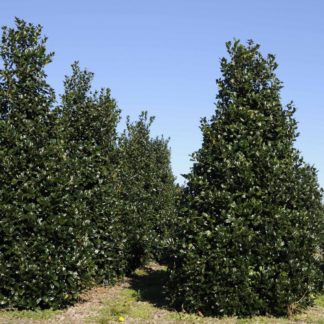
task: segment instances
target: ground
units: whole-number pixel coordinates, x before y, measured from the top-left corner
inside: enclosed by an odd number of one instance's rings
[[[161,324],[168,323],[213,323],[217,324],[266,323],[270,324],[310,323],[315,324],[324,323],[324,296],[319,297],[316,301],[316,305],[305,312],[297,315],[292,318],[255,317],[247,319],[239,319],[232,317],[219,319],[191,314],[180,313],[172,310],[167,309],[165,299],[162,293],[162,287],[166,277],[166,267],[153,263],[144,268],[138,269],[132,277],[126,279],[121,283],[113,287],[96,287],[84,293],[81,297],[81,302],[63,311],[54,311],[50,310],[42,311],[0,311],[0,323],[34,324],[53,323],[79,324],[94,323],[134,323],[143,324],[147,323],[152,324],[157,323]]]

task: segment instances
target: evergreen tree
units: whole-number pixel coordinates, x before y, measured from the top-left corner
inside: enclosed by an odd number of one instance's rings
[[[81,290],[96,282],[113,283],[120,277],[152,256],[160,256],[170,242],[170,224],[174,210],[173,197],[173,178],[170,166],[170,154],[167,141],[162,138],[152,139],[149,134],[151,121],[144,113],[137,124],[128,124],[128,130],[117,143],[116,127],[120,117],[120,112],[108,89],[91,92],[92,73],[80,69],[78,63],[72,64],[72,75],[65,78],[65,88],[60,107],[55,107],[55,93],[46,81],[45,66],[52,61],[53,53],[46,52],[46,37],[42,37],[42,28],[16,18],[16,28],[4,27],[0,49],[1,64],[0,75],[0,300],[0,306],[30,309],[39,308],[60,308],[76,301]]]
[[[154,234],[152,242],[152,258],[162,262],[168,260],[170,248],[172,247],[174,235],[173,231],[176,212],[177,193],[177,189],[171,167],[171,153],[169,147],[168,148],[169,141],[163,138],[163,136],[151,139],[152,151],[150,155],[152,160],[153,160],[151,173],[149,174],[151,181],[152,190],[151,195],[151,204],[153,208],[153,232]]]
[[[81,253],[76,251],[88,243],[81,233],[75,232],[75,221],[66,215],[66,198],[62,193],[65,183],[59,171],[64,157],[62,148],[55,135],[55,114],[51,112],[55,101],[54,90],[46,83],[45,65],[51,62],[53,53],[46,53],[46,38],[41,36],[42,28],[16,18],[16,28],[3,27],[3,32],[0,52],[2,60],[2,68],[0,72],[0,104],[1,108],[0,129],[0,211],[1,215],[0,238],[0,302],[1,306],[24,308],[47,307],[57,308],[76,300],[78,293],[85,285],[87,280],[88,264]]]
[[[99,92],[91,92],[91,84],[93,77],[93,73],[80,69],[78,63],[73,63],[72,68],[72,75],[64,80],[65,90],[62,97],[61,118],[61,135],[64,141],[66,156],[66,165],[65,170],[70,181],[67,188],[70,198],[71,215],[79,214],[88,228],[87,234],[92,245],[92,254],[96,267],[96,275],[94,279],[98,282],[107,281],[111,283],[124,274],[125,264],[123,253],[126,237],[121,225],[119,210],[120,206],[116,193],[118,187],[116,162],[116,129],[120,113],[115,100],[111,98],[110,89],[103,89]]]
[[[147,113],[143,112],[135,123],[131,123],[128,117],[126,129],[119,139],[119,175],[121,187],[120,198],[124,208],[123,215],[123,222],[127,236],[128,248],[126,257],[128,260],[128,270],[131,271],[143,264],[150,258],[158,258],[162,256],[168,246],[171,237],[170,232],[171,225],[174,218],[174,180],[170,165],[170,153],[168,147],[168,141],[162,138],[151,138],[150,132],[150,128],[154,119],[153,117],[148,117]]]
[[[321,202],[321,192],[317,180],[315,168],[306,164],[294,146],[297,124],[293,116],[295,111],[293,104],[282,106],[280,95],[282,84],[275,75],[277,64],[273,55],[262,56],[257,45],[249,41],[247,47],[236,41],[226,43],[230,59],[221,58],[221,70],[223,77],[217,80],[219,91],[217,96],[216,111],[210,121],[202,120],[201,128],[203,135],[202,147],[194,156],[194,165],[187,177],[188,182],[185,189],[179,214],[178,239],[171,268],[168,289],[172,303],[189,311],[200,311],[204,314],[237,315],[268,314],[283,315],[310,304],[316,288],[318,273],[318,262],[315,252],[319,245],[323,218]]]

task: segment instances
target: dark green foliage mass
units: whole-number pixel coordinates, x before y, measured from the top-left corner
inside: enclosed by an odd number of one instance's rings
[[[138,122],[132,123],[127,119],[127,129],[121,136],[119,140],[120,183],[121,183],[120,199],[124,209],[122,213],[123,217],[124,229],[127,233],[128,239],[128,249],[127,254],[128,266],[128,270],[131,271],[152,257],[160,258],[167,249],[170,242],[171,236],[170,230],[175,211],[174,198],[174,179],[171,171],[170,162],[170,152],[168,146],[168,141],[162,138],[150,138],[150,127],[154,119],[152,116],[150,119],[144,111],[140,116]]]
[[[28,24],[16,18],[16,28],[4,28],[0,52],[3,66],[0,72],[1,109],[0,132],[0,247],[0,302],[2,306],[11,306],[20,308],[47,307],[59,307],[76,299],[77,293],[87,284],[88,262],[81,249],[89,243],[77,227],[78,220],[67,215],[68,200],[64,194],[65,179],[61,172],[60,167],[64,157],[61,143],[53,136],[55,132],[55,114],[50,111],[54,102],[54,92],[46,82],[44,68],[51,60],[53,54],[47,54],[45,48],[46,38],[41,38],[41,27]]]
[[[97,282],[107,281],[111,283],[124,273],[126,264],[123,253],[126,239],[126,234],[121,227],[120,203],[117,199],[117,167],[116,142],[117,136],[116,129],[120,112],[115,101],[111,97],[109,89],[103,89],[99,92],[91,93],[91,82],[94,75],[87,71],[81,71],[77,63],[73,63],[72,68],[73,72],[71,77],[65,77],[65,91],[62,97],[62,105],[60,122],[61,128],[60,134],[64,140],[66,161],[65,167],[69,180],[69,184],[66,189],[69,194],[70,202],[70,215],[79,215],[86,224],[88,237],[91,245],[93,259],[96,267],[95,278]]]
[[[170,235],[168,218],[173,219],[173,178],[170,167],[170,152],[164,139],[152,139],[146,115],[141,117],[139,122],[133,125],[127,124],[128,132],[118,137],[116,128],[120,118],[120,111],[108,88],[97,91],[91,91],[92,73],[80,69],[78,63],[72,64],[72,75],[65,78],[64,89],[60,104],[56,106],[54,91],[46,82],[45,66],[52,61],[53,54],[46,52],[46,38],[42,38],[42,28],[16,19],[16,28],[3,28],[0,52],[0,227],[0,307],[13,307],[23,309],[48,308],[60,308],[75,302],[82,290],[96,283],[111,284],[144,262],[148,257],[160,255],[169,245]]]
[[[71,76],[66,77],[61,101],[57,105],[54,91],[46,81],[45,66],[51,62],[53,54],[46,51],[46,37],[42,37],[42,28],[17,19],[15,28],[4,27],[0,47],[0,308],[14,307],[19,309],[60,308],[75,302],[82,290],[96,283],[112,283],[152,258],[170,261],[168,291],[172,304],[185,310],[220,315],[285,314],[312,303],[313,294],[322,289],[323,281],[319,271],[323,244],[323,208],[315,168],[305,163],[294,146],[297,128],[292,104],[283,107],[280,98],[281,83],[275,75],[277,65],[273,55],[261,56],[258,45],[249,42],[246,47],[238,42],[226,43],[230,59],[221,59],[222,78],[217,81],[219,89],[216,112],[210,121],[202,120],[203,143],[201,148],[194,156],[195,162],[184,189],[175,186],[170,164],[169,140],[150,136],[153,119],[144,111],[134,123],[127,119],[126,130],[119,135],[116,130],[120,119],[120,111],[108,88],[92,91],[93,74],[73,63]]]
[[[217,81],[219,92],[217,96],[216,111],[210,121],[202,120],[201,128],[203,135],[202,147],[194,156],[195,162],[191,173],[187,175],[188,182],[184,191],[178,219],[178,238],[171,268],[168,289],[172,303],[189,311],[200,311],[204,314],[233,315],[269,314],[283,315],[310,304],[318,283],[318,250],[323,220],[321,193],[317,181],[316,170],[304,162],[298,151],[294,147],[297,125],[293,116],[295,109],[292,104],[282,105],[280,99],[282,84],[274,74],[277,67],[274,55],[262,56],[257,45],[250,41],[246,47],[237,41],[226,43],[230,59],[222,58],[221,63],[222,78]]]

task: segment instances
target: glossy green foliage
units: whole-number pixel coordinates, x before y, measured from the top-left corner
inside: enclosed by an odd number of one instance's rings
[[[221,63],[222,78],[216,81],[219,89],[217,97],[216,112],[210,121],[203,119],[201,125],[203,140],[201,149],[194,154],[194,166],[187,178],[188,182],[184,191],[178,219],[177,242],[169,275],[168,291],[173,304],[189,311],[200,311],[204,314],[233,315],[272,314],[279,315],[286,314],[311,303],[318,284],[318,248],[320,244],[320,233],[323,226],[323,217],[321,201],[321,191],[317,183],[316,170],[304,162],[293,144],[297,136],[293,105],[282,106],[280,99],[281,83],[275,75],[277,66],[274,55],[262,56],[258,46],[251,41],[245,46],[237,41],[226,43],[230,59],[222,58]]]
[[[16,18],[16,28],[3,28],[3,32],[0,53],[2,61],[2,67],[0,71],[0,103],[1,107],[0,130],[0,280],[0,304],[4,307],[30,308],[39,307],[60,307],[76,300],[78,293],[89,281],[87,256],[82,251],[88,244],[87,238],[78,228],[79,220],[68,215],[69,201],[64,193],[66,180],[61,171],[64,155],[63,147],[55,136],[55,114],[51,112],[54,100],[54,92],[46,82],[44,70],[45,65],[50,62],[53,54],[47,54],[45,46],[46,38],[41,38],[41,27],[28,24]]]
[[[170,164],[170,152],[168,146],[168,141],[163,138],[151,138],[150,133],[150,129],[153,119],[148,117],[145,111],[140,116],[138,122],[132,123],[127,119],[127,129],[121,136],[119,140],[119,159],[120,199],[123,205],[123,209],[122,213],[123,217],[124,229],[127,233],[128,239],[127,251],[128,271],[132,271],[142,264],[148,259],[153,257],[160,258],[169,246],[171,238],[170,230],[175,213],[174,194],[175,186]]]
[[[54,91],[46,82],[45,65],[50,63],[53,55],[46,52],[46,38],[41,37],[42,28],[17,19],[15,28],[4,28],[0,50],[1,61],[0,82],[0,307],[13,307],[23,309],[48,308],[60,308],[76,302],[81,291],[95,283],[111,284],[151,256],[161,255],[170,242],[169,219],[173,219],[173,178],[170,167],[170,153],[165,139],[151,139],[149,127],[151,122],[143,114],[137,124],[127,124],[128,130],[118,139],[116,128],[120,118],[120,111],[108,88],[97,91],[91,91],[92,73],[80,69],[78,63],[72,64],[72,75],[65,78],[63,95],[59,106],[55,107]]]
[[[80,70],[78,63],[73,63],[72,68],[72,75],[65,79],[65,90],[62,101],[60,124],[60,134],[64,143],[66,162],[64,169],[69,180],[69,184],[66,188],[70,201],[70,215],[79,215],[87,225],[87,236],[91,244],[92,256],[96,268],[95,275],[95,281],[100,282],[113,283],[118,277],[123,275],[125,271],[124,249],[126,238],[126,234],[123,230],[120,216],[120,203],[117,199],[117,191],[118,185],[117,180],[116,141],[117,137],[116,130],[120,112],[115,100],[111,98],[110,89],[103,89],[99,92],[91,92],[92,73]]]

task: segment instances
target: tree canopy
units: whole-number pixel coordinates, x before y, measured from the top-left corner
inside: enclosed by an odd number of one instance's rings
[[[319,272],[316,251],[320,241],[319,234],[323,218],[320,189],[317,180],[315,168],[305,163],[294,144],[297,134],[297,125],[294,115],[295,109],[292,103],[285,106],[281,103],[280,92],[282,84],[275,74],[277,66],[274,55],[262,56],[258,46],[251,41],[245,46],[238,41],[226,43],[229,58],[221,58],[222,78],[217,80],[218,92],[215,113],[210,120],[202,119],[201,126],[203,137],[202,147],[193,155],[194,165],[187,177],[188,182],[183,194],[182,207],[179,212],[178,240],[170,273],[169,291],[173,304],[191,311],[200,311],[204,314],[237,315],[270,314],[283,315],[297,305],[309,305],[315,290]]]

